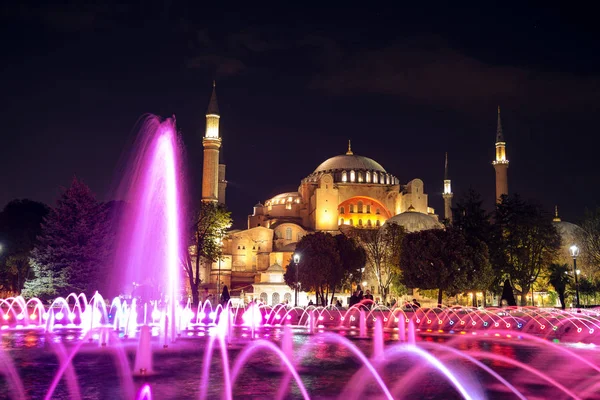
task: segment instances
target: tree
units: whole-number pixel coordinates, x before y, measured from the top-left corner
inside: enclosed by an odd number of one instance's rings
[[[64,190],[56,204],[43,221],[41,235],[31,254],[31,265],[35,277],[25,283],[23,295],[27,297],[37,297],[47,299],[57,296],[65,296],[72,292],[91,295],[100,288],[100,278],[105,273],[112,242],[107,215],[107,208],[96,200],[89,188],[82,182],[74,178],[70,188]]]
[[[468,247],[464,236],[454,229],[432,229],[407,234],[403,241],[400,265],[403,272],[403,282],[407,287],[423,289],[438,289],[438,304],[442,304],[442,296],[443,292],[454,295],[464,290],[468,284],[468,272],[472,267],[465,267],[469,262],[464,250]]]
[[[373,275],[377,281],[379,292],[384,303],[389,293],[390,284],[397,280],[401,273],[400,264],[400,258],[402,246],[402,242],[405,236],[405,228],[395,223],[388,223],[378,229],[358,229],[354,230],[355,234],[365,251],[369,266]]]
[[[332,304],[336,288],[340,287],[343,282],[359,282],[362,276],[362,269],[364,268],[366,260],[366,254],[364,249],[355,238],[342,234],[334,236],[336,241],[336,245],[340,258],[340,264],[341,268],[335,268],[328,280],[328,285],[331,289],[331,302]]]
[[[560,303],[563,310],[566,308],[565,295],[566,289],[571,280],[569,273],[569,266],[566,264],[562,264],[552,263],[548,268],[548,279],[549,283],[553,286],[559,297]]]
[[[526,305],[526,297],[543,268],[552,263],[561,243],[561,238],[552,222],[551,216],[543,210],[536,204],[522,200],[519,195],[509,196],[504,195],[496,207],[494,218],[493,234],[496,247],[495,260],[504,276],[510,279],[512,286],[519,292],[521,305]]]
[[[584,221],[581,225],[581,230],[578,230],[577,236],[577,240],[580,244],[581,248],[581,255],[590,269],[590,276],[596,276],[600,275],[600,206],[594,212],[586,210]]]
[[[37,242],[37,237],[41,232],[41,225],[44,218],[48,213],[49,209],[45,204],[26,199],[17,199],[8,203],[0,214],[0,233],[1,255],[5,261],[0,263],[0,290],[12,294],[17,294],[21,292],[25,281],[28,277],[30,272],[30,264],[29,260],[30,254]]]
[[[483,208],[483,203],[480,194],[470,188],[465,195],[458,199],[456,206],[453,210],[453,220],[452,227],[462,233],[472,250],[470,257],[475,268],[469,282],[472,282],[470,290],[484,292],[484,303],[485,301],[485,291],[491,288],[495,288],[498,292],[502,276],[493,269],[490,263],[490,247],[492,243],[490,215]],[[476,305],[476,297],[474,294],[473,299],[473,305]]]
[[[332,234],[320,232],[304,236],[296,246],[296,252],[302,255],[298,267],[293,262],[288,266],[284,276],[285,283],[292,288],[295,288],[296,282],[296,268],[298,268],[298,279],[304,291],[314,291],[316,294],[317,304],[327,305],[327,299],[325,294],[327,290],[334,291],[333,288],[341,282],[341,277],[339,282],[334,282],[336,276],[339,277],[343,276],[341,259],[336,240]]]
[[[184,269],[188,278],[194,304],[199,304],[199,287],[202,282],[200,272],[202,262],[211,263],[217,261],[222,255],[222,240],[232,223],[231,214],[223,204],[219,204],[212,202],[201,202],[200,208],[191,225],[191,233],[187,242],[188,250],[181,253],[186,255],[183,264]]]

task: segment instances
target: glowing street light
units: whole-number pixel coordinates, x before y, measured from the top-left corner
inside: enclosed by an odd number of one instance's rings
[[[300,258],[300,254],[294,252],[293,259],[296,269],[296,275],[295,294],[295,302],[294,306],[297,307],[298,303],[298,292],[299,280],[298,275]]]
[[[576,245],[572,245],[569,249],[572,257],[573,257],[573,272],[575,277],[576,295],[576,307],[579,308],[580,306],[579,290],[578,285],[578,278],[579,270],[577,270],[576,264],[576,260],[580,253],[580,249]]]

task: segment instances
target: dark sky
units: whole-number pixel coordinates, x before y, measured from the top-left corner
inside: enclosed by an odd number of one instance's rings
[[[224,153],[228,169],[228,203],[238,227],[243,227],[254,204],[281,192],[296,190],[301,180],[326,159],[345,152],[347,140],[352,139],[354,153],[374,158],[404,183],[416,177],[424,179],[431,206],[443,213],[441,194],[445,151],[449,152],[451,181],[457,197],[471,186],[482,194],[489,209],[494,202],[493,160],[497,105],[501,106],[509,163],[509,191],[540,201],[549,211],[558,203],[563,219],[578,222],[586,209],[600,205],[600,180],[596,158],[600,143],[598,125],[600,102],[600,47],[598,25],[591,10],[539,8],[531,6],[462,8],[458,6],[382,7],[303,8],[303,3],[285,2],[285,8],[242,9],[229,2],[223,9],[210,9],[197,2],[108,2],[102,5],[50,5],[31,3],[0,7],[3,56],[1,61],[0,108],[3,123],[0,157],[1,206],[15,198],[28,198],[53,204],[61,186],[67,185],[75,174],[90,186],[100,199],[111,200],[119,160],[127,156],[134,126],[141,114],[176,115],[186,149],[189,197],[200,200],[204,116],[213,78],[217,80]]]

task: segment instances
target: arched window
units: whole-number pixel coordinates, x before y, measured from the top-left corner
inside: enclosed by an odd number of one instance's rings
[[[348,172],[344,171],[342,173],[342,182],[347,182],[347,173]]]
[[[378,219],[376,222],[376,226],[379,227],[380,226],[380,222]]]
[[[390,179],[389,175],[386,175],[386,184],[390,185],[388,184],[390,184]]]
[[[380,210],[378,207],[376,210],[376,214],[379,215],[380,214]]]
[[[281,239],[282,238],[282,234],[280,230],[277,230],[276,233],[276,237],[277,239]]]
[[[355,172],[356,171],[352,170],[350,172],[350,180],[351,182],[355,182]]]
[[[378,183],[378,174],[379,173],[375,172],[373,174],[373,183]]]
[[[366,207],[366,211],[369,215],[371,212],[371,206],[369,203]]]
[[[292,297],[291,293],[285,293],[284,296],[284,302],[287,304],[291,303],[292,299]]]
[[[358,225],[360,226],[364,225],[362,223],[362,219],[359,219],[358,221]]]
[[[345,214],[345,209],[342,205],[342,207],[340,207],[340,214]]]
[[[367,183],[370,183],[371,181],[371,174],[368,170],[365,174],[365,179]]]
[[[362,172],[358,172],[358,182],[363,182],[363,176]]]
[[[358,201],[357,207],[357,211],[358,213],[362,213],[363,211],[363,203],[362,201]]]
[[[265,304],[269,303],[268,302],[268,297],[267,293],[263,292],[260,295],[260,300]]]
[[[372,223],[371,220],[367,220],[367,225],[370,229],[372,227]]]
[[[292,240],[292,231],[291,227],[287,227],[286,230],[286,240]]]
[[[349,219],[349,225],[352,226],[353,226],[353,220],[351,219]]]
[[[351,204],[349,206],[349,212],[352,213],[354,212],[354,206],[355,205]]]
[[[276,292],[275,291],[272,295],[272,305],[275,306],[280,303],[280,294]]]
[[[341,218],[340,221],[339,225],[343,225],[344,223],[344,218]]]

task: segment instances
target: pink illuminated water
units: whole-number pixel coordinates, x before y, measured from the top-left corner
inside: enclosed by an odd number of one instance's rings
[[[123,272],[119,279],[115,281],[119,291],[130,290],[136,295],[141,295],[143,300],[165,300],[169,305],[171,317],[175,315],[175,306],[180,296],[180,234],[179,230],[182,207],[180,196],[179,148],[174,118],[163,120],[155,116],[148,116],[141,125],[131,161],[123,178],[119,191],[126,204],[119,236],[116,265]],[[171,338],[175,338],[175,324],[172,324]]]

